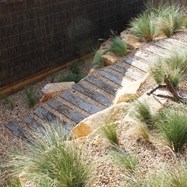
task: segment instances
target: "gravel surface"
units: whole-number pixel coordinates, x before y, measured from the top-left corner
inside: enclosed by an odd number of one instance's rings
[[[151,171],[159,169],[164,165],[173,166],[177,163],[177,159],[170,149],[161,142],[155,140],[154,136],[150,135],[152,138],[152,143],[143,140],[139,140],[125,135],[127,125],[123,123],[123,112],[118,115],[119,126],[118,127],[120,147],[134,155],[138,155],[138,165],[134,174],[135,175],[130,174],[127,170],[116,165],[113,160],[111,154],[112,148],[104,138],[100,135],[95,136],[90,139],[79,140],[83,146],[88,152],[90,162],[95,160],[94,165],[93,177],[90,182],[90,187],[115,187],[126,186],[125,181],[132,180],[132,177],[137,177],[141,179],[145,178],[151,175]],[[10,104],[5,104],[4,101],[0,101],[0,156],[1,160],[6,160],[7,158],[6,152],[8,149],[17,147],[21,145],[20,141],[12,136],[8,129],[3,126],[9,121],[14,120],[19,121],[19,119],[25,115],[32,113],[27,105],[25,93],[24,91],[20,91],[8,97],[13,103],[14,107],[15,108],[11,109]],[[40,91],[46,84],[50,82],[51,78],[50,76],[44,80],[32,86],[34,91],[40,93]],[[184,42],[187,42],[187,36],[186,32],[178,32],[173,38],[177,39]],[[148,80],[140,90],[141,94],[142,93],[150,88],[152,81]],[[89,68],[85,68],[84,64],[80,66],[87,73]],[[182,87],[186,89],[186,85]],[[1,174],[1,166],[0,168],[0,176]],[[143,46],[146,47],[147,43]]]

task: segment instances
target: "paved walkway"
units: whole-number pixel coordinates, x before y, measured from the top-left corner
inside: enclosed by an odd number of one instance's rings
[[[62,122],[65,130],[69,131],[77,124],[85,118],[106,108],[111,105],[115,97],[117,90],[124,86],[128,83],[138,80],[144,77],[149,67],[149,63],[151,63],[156,55],[163,56],[167,54],[171,49],[172,46],[180,45],[183,47],[187,48],[187,44],[177,40],[173,39],[167,39],[163,40],[150,43],[148,47],[142,50],[138,50],[132,57],[132,54],[126,57],[121,59],[115,64],[102,69],[95,72],[91,75],[87,77],[82,80],[77,84],[75,84],[71,90],[65,92],[57,97],[50,100],[45,103],[40,105],[35,108],[30,116],[24,116],[21,123],[27,126],[26,130],[23,129],[18,122],[12,121],[6,124],[6,127],[16,136],[23,139],[27,138],[27,128],[35,130],[41,127],[41,123],[43,123],[47,121],[51,122],[54,120],[58,120]]]

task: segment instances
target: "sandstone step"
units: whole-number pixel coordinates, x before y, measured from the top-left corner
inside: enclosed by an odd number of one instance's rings
[[[59,121],[59,118],[54,114],[46,109],[42,106],[39,106],[32,112],[41,119],[48,122]]]
[[[107,83],[103,81],[98,79],[94,76],[93,75],[88,77],[84,80],[98,87],[99,88],[103,89],[103,90],[112,95],[115,96],[116,93],[118,88],[110,85],[110,84]]]
[[[111,105],[112,103],[111,99],[110,99],[107,97],[99,93],[94,90],[90,90],[86,88],[81,84],[79,83],[80,84],[73,85],[73,89],[80,92],[86,96],[99,103],[107,107]]]
[[[22,139],[22,140],[26,140],[27,138],[25,130],[16,122],[14,121],[10,121],[12,122],[9,122],[6,124],[5,125],[15,136]]]
[[[86,116],[64,104],[59,102],[60,101],[54,100],[56,99],[52,99],[48,101],[47,100],[47,104],[51,107],[55,109],[57,111],[65,116],[72,121],[76,123],[78,123],[86,117],[88,116]]]
[[[91,114],[93,114],[101,110],[103,109],[101,108],[100,108],[90,103],[86,100],[84,100],[80,98],[76,95],[79,95],[74,93],[68,92],[66,92],[62,94],[61,93],[60,97],[66,100],[74,105],[76,105],[78,107]]]

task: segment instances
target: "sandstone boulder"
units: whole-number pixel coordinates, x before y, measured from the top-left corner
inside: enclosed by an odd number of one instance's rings
[[[126,30],[120,33],[120,34],[123,41],[127,43],[128,47],[132,49],[137,49],[141,47],[141,43],[139,38],[130,33],[128,33],[130,32]]]
[[[41,91],[42,91],[43,95],[40,101],[41,102],[45,102],[45,101],[54,97],[61,93],[62,93],[67,90],[71,88],[75,83],[73,82],[62,82],[60,83],[50,83],[45,86]]]
[[[114,53],[110,52],[106,53],[104,56],[103,54],[103,58],[105,65],[111,65],[117,62],[118,58]]]

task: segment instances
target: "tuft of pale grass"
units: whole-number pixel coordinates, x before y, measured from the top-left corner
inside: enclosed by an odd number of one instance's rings
[[[101,128],[101,132],[104,137],[108,140],[108,142],[114,146],[119,145],[119,142],[117,132],[117,124],[113,122],[111,122],[104,124]]]
[[[53,123],[55,124],[45,125],[44,129],[40,130],[43,132],[37,133],[37,132],[32,134],[32,144],[26,143],[24,150],[20,150],[15,153],[11,155],[11,159],[8,165],[7,165],[11,172],[11,174],[14,178],[18,177],[21,172],[24,172],[28,181],[38,186],[44,186],[49,187],[53,186],[58,187],[81,187],[86,186],[87,181],[89,173],[89,169],[85,162],[85,159],[82,151],[74,146],[73,142],[67,141],[69,140],[65,138],[64,133],[63,125],[59,123]]]
[[[118,147],[116,147],[116,149],[112,152],[113,157],[118,165],[123,168],[125,168],[130,172],[134,172],[137,166],[138,162],[138,161],[137,157],[133,156],[125,151]]]
[[[135,35],[140,36],[138,37],[143,37],[148,41],[152,41],[155,36],[156,32],[155,18],[150,15],[149,15],[145,13],[142,14],[138,16],[139,17],[133,19],[130,23],[130,27],[129,30]]]
[[[104,54],[98,51],[95,51],[94,59],[93,59],[92,63],[92,67],[99,68],[105,67],[104,66],[104,61],[102,55]]]
[[[112,52],[116,54],[116,55],[123,56],[127,55],[127,43],[124,42],[120,37],[116,36],[112,39],[111,47],[110,45],[109,49],[106,50],[105,53],[108,52]]]
[[[175,152],[179,152],[187,142],[187,115],[183,112],[179,110],[175,110],[169,109],[171,110],[165,110],[160,112],[158,119],[158,124],[162,136],[168,144]]]
[[[183,80],[183,78],[187,68],[187,50],[173,49],[172,50],[166,57],[161,57],[157,58],[156,62],[150,67],[150,70],[151,74],[156,82],[159,84],[164,83],[164,78],[166,75],[174,88],[177,88],[181,80]],[[180,47],[179,45],[178,47]]]

